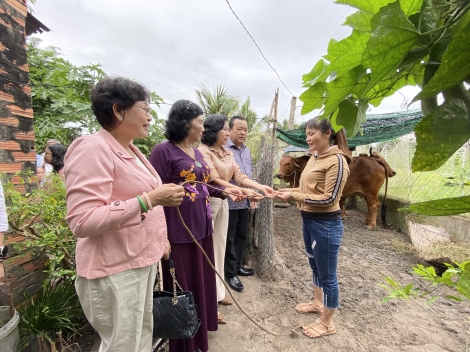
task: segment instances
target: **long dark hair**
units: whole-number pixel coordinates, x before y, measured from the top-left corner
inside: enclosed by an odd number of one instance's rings
[[[331,131],[330,141],[330,145],[337,145],[339,149],[343,151],[347,155],[353,155],[349,149],[345,133],[343,128],[335,132],[329,120],[327,119],[320,119],[317,117],[309,120],[306,124],[306,129],[315,129],[321,131],[322,135],[326,134],[329,131]]]
[[[49,149],[52,155],[52,159],[51,164],[53,167],[53,172],[58,173],[64,166],[64,157],[67,151],[66,147],[60,144],[54,144],[56,145],[51,145],[47,146],[47,149]]]

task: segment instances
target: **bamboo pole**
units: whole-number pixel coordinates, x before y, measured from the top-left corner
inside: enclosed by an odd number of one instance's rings
[[[290,130],[294,128],[294,119],[296,106],[296,102],[297,98],[293,96],[291,102],[290,116],[289,118],[288,125],[288,129]]]

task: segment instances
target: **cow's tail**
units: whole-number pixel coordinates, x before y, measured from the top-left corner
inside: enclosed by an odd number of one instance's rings
[[[386,166],[384,162],[379,159],[373,158],[384,168],[385,174],[385,182],[386,182],[385,186],[385,190],[382,202],[381,209],[381,222],[383,227],[387,229],[388,226],[386,222],[386,218],[387,206],[386,201],[388,186],[388,175]]]

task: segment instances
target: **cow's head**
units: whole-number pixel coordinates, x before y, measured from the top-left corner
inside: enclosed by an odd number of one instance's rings
[[[386,168],[386,172],[387,172],[389,178],[393,177],[396,175],[396,171],[392,169],[385,159],[380,153],[373,151],[372,150],[372,146],[369,151],[369,153],[370,157],[375,158],[382,161],[384,164]]]
[[[296,168],[299,168],[299,165],[295,162],[294,158],[291,157],[287,155],[285,155],[281,158],[280,162],[280,166],[279,173],[275,175],[276,178],[283,179],[286,177],[288,177],[293,174]]]

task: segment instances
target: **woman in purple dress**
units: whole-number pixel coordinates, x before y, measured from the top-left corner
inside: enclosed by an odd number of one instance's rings
[[[199,349],[203,352],[208,351],[208,331],[216,331],[218,327],[217,317],[216,276],[204,257],[202,251],[198,248],[184,228],[179,218],[175,207],[164,207],[168,230],[168,236],[171,246],[172,256],[174,261],[177,279],[183,289],[193,291],[201,322],[201,326],[193,339],[183,340],[170,340],[170,352],[194,352]],[[199,150],[190,146],[201,140],[203,129],[203,111],[199,106],[187,100],[179,100],[171,108],[167,122],[165,135],[168,141],[155,146],[150,157],[150,162],[160,176],[163,183],[172,183],[179,184],[186,181],[198,181],[207,183],[210,177],[210,169]],[[209,200],[211,196],[225,199],[226,195],[223,191],[224,187],[220,187],[216,190],[203,184],[184,184],[185,196],[179,208],[184,221],[198,242],[203,248],[212,262],[214,263],[212,215]],[[162,266],[164,289],[171,291],[173,286],[167,262],[163,261]],[[237,196],[227,195],[236,201]]]

